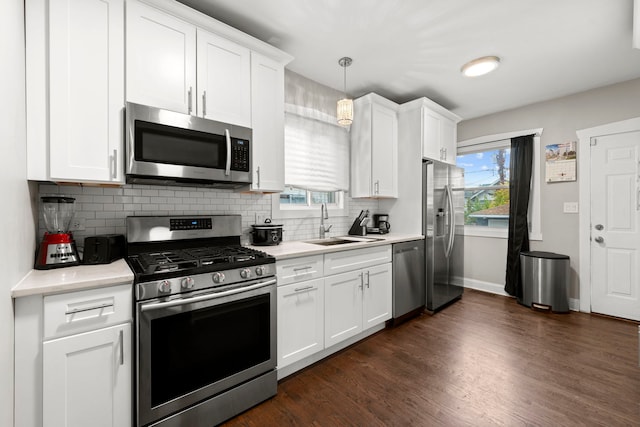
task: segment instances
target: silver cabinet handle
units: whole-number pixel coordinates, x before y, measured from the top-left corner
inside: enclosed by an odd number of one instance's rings
[[[122,328],[119,332],[119,336],[120,356],[120,365],[124,365],[124,343],[123,332]]]
[[[374,194],[379,194],[379,180],[376,180],[374,184]]]
[[[359,289],[363,290],[364,286],[364,273],[361,272],[359,275],[360,279],[360,282]]]
[[[370,275],[369,271],[367,271],[365,272],[366,278],[366,282],[365,284],[367,288],[370,288]]]
[[[202,100],[203,106],[202,117],[205,117],[206,115],[206,91],[203,91]]]
[[[257,177],[257,188],[260,188],[260,167],[258,166],[256,171]]]
[[[193,110],[192,105],[192,87],[189,87],[188,94],[188,114],[191,114]]]
[[[596,243],[604,243],[604,238],[600,236],[599,236],[594,239]]]
[[[114,305],[113,303],[104,303],[106,304],[101,304],[93,306],[82,308],[76,308],[69,310],[65,312],[65,315],[71,315],[83,312],[95,310],[99,310],[111,307],[115,306]]]
[[[118,175],[118,169],[117,171],[118,164],[118,160],[117,162],[118,156],[118,151],[119,150],[115,149],[113,151],[113,162],[112,179],[116,180]]]
[[[296,292],[300,292],[312,289],[314,289],[314,286],[310,285],[299,288],[294,288],[295,293]]]

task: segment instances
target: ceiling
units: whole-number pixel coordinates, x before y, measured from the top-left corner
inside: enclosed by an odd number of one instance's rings
[[[290,70],[335,89],[343,90],[343,70],[337,63],[344,56],[353,57],[353,63],[347,70],[347,93],[354,98],[373,91],[398,103],[425,96],[466,119],[480,116],[640,77],[640,49],[632,49],[633,0],[313,0],[180,0],[186,4],[293,55],[295,59],[287,66]],[[494,72],[481,77],[467,78],[460,74],[461,65],[473,59],[487,54],[501,57],[501,66]]]

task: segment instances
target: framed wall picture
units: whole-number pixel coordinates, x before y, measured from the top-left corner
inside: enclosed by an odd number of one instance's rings
[[[545,160],[546,182],[563,182],[576,180],[576,141],[572,141],[562,143],[549,145],[545,146]]]

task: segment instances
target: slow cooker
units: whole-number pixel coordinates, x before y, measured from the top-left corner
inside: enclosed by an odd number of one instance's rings
[[[251,233],[252,235],[252,241],[253,245],[261,246],[272,245],[278,245],[282,240],[282,224],[272,224],[271,219],[267,218],[263,224],[255,224],[251,226],[253,229]]]

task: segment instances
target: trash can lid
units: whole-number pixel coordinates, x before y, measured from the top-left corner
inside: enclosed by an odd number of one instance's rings
[[[569,256],[566,255],[549,252],[539,251],[531,251],[527,252],[521,252],[520,255],[539,258],[552,259],[569,259]]]

